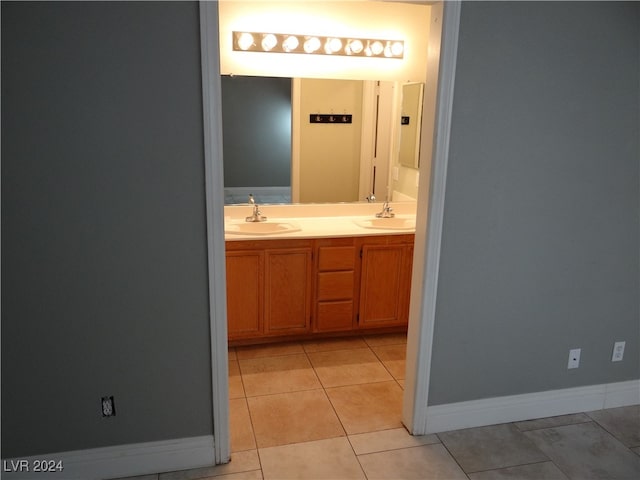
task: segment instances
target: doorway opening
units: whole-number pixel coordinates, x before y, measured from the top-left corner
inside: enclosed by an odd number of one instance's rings
[[[222,297],[224,290],[219,287],[225,285],[224,279],[220,272],[224,272],[224,243],[222,236],[224,215],[220,205],[216,206],[214,199],[221,196],[223,189],[220,176],[216,177],[213,173],[221,174],[222,166],[220,151],[207,153],[207,148],[215,149],[216,141],[219,146],[220,133],[219,128],[205,129],[205,154],[209,159],[207,168],[208,196],[207,201],[211,211],[207,216],[211,234],[209,235],[210,257],[209,263],[212,280],[211,294],[212,302],[212,336],[214,419],[214,436],[216,440],[216,463],[223,463],[228,461],[230,453],[228,440],[230,436],[228,427],[229,415],[228,404],[229,384],[223,385],[227,378],[220,366],[228,367],[228,355],[221,356],[222,345],[226,343],[226,334],[223,340],[219,334],[226,331],[222,321],[226,318],[225,303]],[[219,99],[214,98],[217,90],[209,87],[219,85],[219,79],[210,78],[220,73],[213,69],[203,69],[204,82],[208,87],[204,87],[205,115],[205,125],[216,125],[215,119],[220,120],[220,110]],[[425,266],[426,224],[426,209],[418,214],[418,229],[423,229],[422,239],[423,243],[414,257],[414,265],[419,264],[419,275],[423,275]],[[413,410],[413,403],[423,402],[426,408],[426,388],[422,399],[415,398],[415,393],[420,390],[420,382],[409,378],[404,387],[412,390],[410,394],[404,394],[404,409],[406,414],[408,404],[409,410]],[[414,284],[412,290],[411,323],[415,324],[424,311],[423,298],[417,298],[414,292],[418,292],[418,297],[422,297],[420,293],[423,286],[421,277],[419,286]],[[428,122],[423,123],[421,152],[438,151],[432,144],[433,126],[441,119],[435,120],[435,114],[430,127]],[[428,187],[431,165],[423,161],[419,170],[427,180],[420,190],[418,201],[424,200],[425,206],[430,196]],[[206,38],[207,48],[203,50],[203,64],[208,65],[214,64],[218,53],[210,50],[211,46],[218,48],[218,41],[210,36]],[[425,90],[423,111],[425,112],[430,108],[436,112],[436,85],[432,85],[433,91],[431,97],[429,90]],[[424,329],[419,328],[420,339],[414,342],[413,346],[409,345],[410,361],[416,361],[416,347],[420,354],[420,344],[424,344]],[[203,4],[203,22],[217,22],[217,11]],[[412,428],[415,424],[413,411],[411,411],[408,419],[405,414],[404,424],[415,433],[423,433]],[[407,371],[414,376],[419,376],[419,365],[408,366]],[[366,339],[362,339],[368,346],[360,346],[363,351],[367,349],[373,352],[374,345],[370,344]],[[432,60],[435,65],[440,65],[436,54]],[[315,378],[319,378],[321,374],[316,369]],[[438,79],[438,72],[436,67],[434,78]],[[442,25],[442,14],[437,24]],[[208,33],[204,32],[203,43]],[[422,352],[424,359],[429,354]],[[235,361],[239,360],[236,350]],[[384,369],[390,374],[390,368]],[[441,13],[443,6],[439,4]],[[342,387],[327,387],[328,389]],[[393,379],[396,383],[399,379]]]

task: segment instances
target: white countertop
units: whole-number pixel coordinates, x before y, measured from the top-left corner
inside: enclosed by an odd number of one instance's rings
[[[416,206],[415,202],[395,202],[390,204],[397,220],[392,220],[389,225],[405,222],[410,228],[378,228],[378,226],[384,227],[384,219],[375,220],[375,214],[381,211],[383,203],[327,204],[260,205],[260,210],[262,215],[267,217],[267,224],[279,224],[288,230],[267,234],[261,233],[231,232],[235,228],[244,228],[245,218],[251,215],[253,206],[249,205],[224,206],[225,224],[225,240],[296,239],[332,237],[347,237],[356,236],[413,234],[415,230],[415,216]],[[371,228],[371,220],[377,222],[376,228]]]

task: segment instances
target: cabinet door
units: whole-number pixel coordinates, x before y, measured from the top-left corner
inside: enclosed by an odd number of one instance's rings
[[[365,328],[372,327],[397,325],[406,323],[405,313],[406,309],[404,305],[408,297],[404,290],[408,287],[406,283],[406,245],[363,245],[362,250],[362,265],[359,318],[359,326]]]
[[[263,291],[264,287],[263,270],[264,256],[262,251],[233,251],[226,254],[227,306],[228,338],[233,339],[257,336],[261,334],[263,323]]]
[[[304,333],[308,332],[310,327],[311,279],[312,269],[311,248],[299,248],[297,249],[275,249],[266,251],[265,266],[266,281],[265,306],[265,335],[282,335]]]

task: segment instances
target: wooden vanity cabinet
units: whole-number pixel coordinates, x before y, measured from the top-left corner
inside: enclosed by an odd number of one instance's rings
[[[358,283],[359,279],[358,262],[359,258],[354,238],[342,238],[338,239],[316,239],[315,272],[315,300],[314,305],[313,328],[314,332],[325,332],[346,331],[354,329],[357,313]]]
[[[413,235],[376,235],[359,237],[277,240],[246,240],[226,242],[228,336],[230,341],[241,343],[265,342],[270,337],[281,339],[307,338],[315,334],[330,334],[334,332],[352,332],[404,326],[408,321],[413,245]]]
[[[289,240],[249,241],[226,242],[227,314],[229,340],[305,334],[310,332],[312,269],[312,240]]]
[[[359,328],[386,327],[401,325],[406,325],[408,321],[413,251],[413,235],[391,235],[376,237],[362,237],[360,242],[361,260],[361,269],[360,290],[358,324]]]

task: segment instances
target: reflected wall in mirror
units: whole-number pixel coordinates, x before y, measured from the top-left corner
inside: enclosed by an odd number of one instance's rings
[[[247,203],[249,193],[253,193],[258,203],[290,203],[291,196],[291,78],[265,77],[222,76],[221,82],[222,94],[224,181],[226,204]]]

